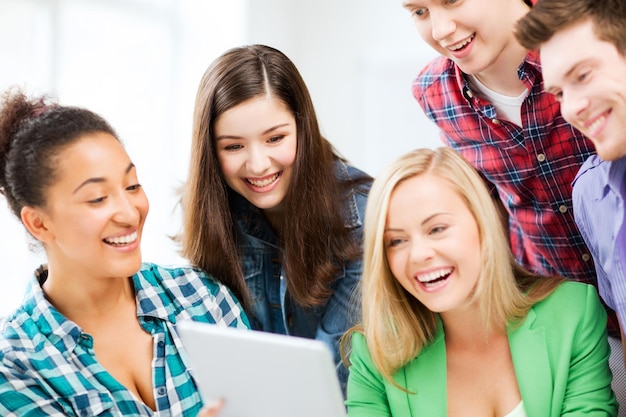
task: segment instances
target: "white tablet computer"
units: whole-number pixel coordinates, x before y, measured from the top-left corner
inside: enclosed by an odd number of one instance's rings
[[[184,321],[177,324],[177,329],[192,364],[192,372],[198,384],[203,400],[207,402],[221,398],[225,399],[225,405],[219,417],[257,417],[261,416],[284,417],[346,417],[346,411],[331,352],[327,345],[320,341],[257,331],[218,327],[214,325],[190,321]]]

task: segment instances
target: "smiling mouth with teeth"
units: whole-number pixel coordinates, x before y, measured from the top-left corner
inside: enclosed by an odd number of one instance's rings
[[[129,244],[134,242],[137,238],[137,233],[136,231],[128,235],[104,239],[104,242],[110,245],[115,246],[121,246]]]
[[[587,131],[592,135],[594,134],[599,127],[603,124],[606,119],[606,116],[601,116],[587,126],[586,127]]]
[[[462,49],[467,45],[472,42],[475,36],[476,35],[472,35],[472,36],[463,41],[449,47],[450,50],[453,51],[457,51]]]
[[[249,178],[245,178],[245,181],[254,186],[257,187],[261,188],[266,187],[275,182],[280,176],[280,172],[262,180],[254,180]]]
[[[445,268],[447,269],[442,269],[425,274],[418,275],[417,280],[423,285],[428,288],[436,285],[441,282],[446,280],[449,277],[453,270],[453,268]]]

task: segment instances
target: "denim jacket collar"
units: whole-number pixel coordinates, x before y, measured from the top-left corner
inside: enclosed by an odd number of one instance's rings
[[[236,221],[239,223],[245,233],[262,240],[274,246],[279,246],[278,238],[263,214],[261,210],[250,203],[240,195],[236,194],[234,200],[234,208]],[[359,191],[359,187],[350,187],[349,191],[349,197],[344,207],[345,219],[346,222],[345,227],[351,229],[362,226],[363,221],[357,207],[356,193]],[[362,175],[361,172],[340,160],[336,160],[333,167],[334,174],[341,181],[348,181]],[[368,191],[363,190],[364,194]]]

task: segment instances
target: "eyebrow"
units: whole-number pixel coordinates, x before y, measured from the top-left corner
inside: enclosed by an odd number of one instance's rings
[[[431,215],[422,221],[420,225],[423,226],[435,217],[441,215],[448,215],[452,213],[444,212],[439,212]],[[384,232],[393,231],[400,231],[403,229],[385,228]]]
[[[102,183],[106,181],[107,180],[103,177],[93,177],[95,178],[90,178],[86,180],[77,187],[73,192],[74,195],[77,192],[84,186],[91,183]],[[131,162],[125,170],[124,173],[125,175],[129,173],[131,170],[135,168],[135,165]]]
[[[288,122],[280,124],[271,127],[267,129],[260,134],[265,135],[273,131],[286,126],[291,125],[289,124],[291,123]],[[224,135],[216,137],[216,141],[222,140],[225,139],[241,139],[241,137],[240,136],[232,135]]]
[[[566,79],[570,77],[573,72],[581,65],[584,64],[584,61],[581,61],[574,63],[564,75],[562,78]],[[544,90],[549,93],[554,94],[550,91],[553,91],[558,88],[556,86],[550,85],[544,85]]]

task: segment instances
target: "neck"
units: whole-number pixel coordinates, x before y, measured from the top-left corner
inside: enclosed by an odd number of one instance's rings
[[[525,58],[528,52],[525,48],[518,43],[511,29],[508,41],[499,54],[497,60],[490,65],[484,70],[474,75],[486,86],[490,89],[505,96],[516,97],[524,92],[525,86],[518,76],[518,69]],[[509,16],[503,18],[509,19],[513,23],[527,14],[530,9],[525,3],[518,1],[511,5],[512,9]]]
[[[282,204],[272,209],[267,209],[263,210],[263,214],[270,224],[275,232],[279,237],[282,237],[284,218],[284,212]]]
[[[72,274],[56,269],[49,264],[48,277],[42,287],[46,297],[64,316],[82,326],[86,323],[102,320],[112,315],[112,313],[121,311],[128,307],[135,308],[135,293],[131,278],[117,278],[89,277],[82,274]]]
[[[525,84],[519,79],[518,70],[526,55],[527,51],[520,47],[518,51],[508,53],[514,57],[508,58],[504,56],[497,63],[492,65],[487,69],[478,73],[474,74],[479,81],[491,90],[503,95],[511,97],[517,97],[524,92],[526,88]]]
[[[485,323],[479,308],[473,306],[470,308],[466,308],[461,311],[447,312],[441,314],[447,346],[465,347],[467,348],[483,346],[488,343],[493,339],[506,334],[506,325],[494,323],[490,326]]]

